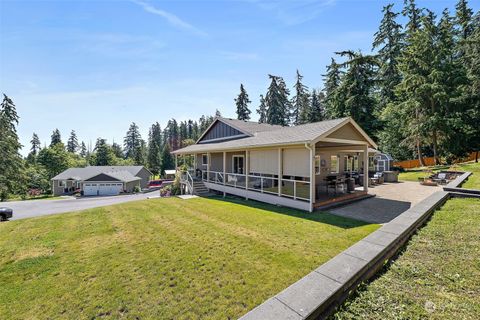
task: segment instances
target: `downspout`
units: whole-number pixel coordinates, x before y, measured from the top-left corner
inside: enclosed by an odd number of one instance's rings
[[[305,142],[305,148],[310,151],[309,163],[310,175],[310,206],[309,211],[312,212],[313,212],[313,205],[314,201],[313,192],[313,186],[315,182],[314,179],[315,181],[313,174],[313,150],[310,146],[309,143]]]

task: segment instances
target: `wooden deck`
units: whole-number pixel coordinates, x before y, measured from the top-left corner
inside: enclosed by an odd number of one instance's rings
[[[316,199],[316,201],[314,204],[314,208],[322,207],[337,204],[341,204],[342,202],[346,202],[350,201],[354,199],[361,198],[367,196],[367,192],[365,191],[364,191],[357,190],[352,193],[342,193],[332,194],[326,195],[328,194],[320,194],[320,197]]]

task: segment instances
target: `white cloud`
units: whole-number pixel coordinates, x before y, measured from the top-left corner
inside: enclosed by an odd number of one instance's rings
[[[159,16],[165,19],[168,23],[177,28],[189,31],[197,35],[202,36],[207,36],[207,33],[197,28],[185,21],[180,18],[174,14],[161,9],[157,8],[150,4],[139,0],[131,0],[132,2],[141,6],[145,11]]]

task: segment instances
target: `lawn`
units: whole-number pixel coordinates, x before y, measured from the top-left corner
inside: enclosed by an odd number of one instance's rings
[[[79,212],[0,223],[0,319],[50,318],[87,319],[101,318],[114,319],[124,317],[130,319],[226,319],[237,318],[378,228],[378,226],[322,213],[311,214],[249,201],[217,198],[184,200],[169,198],[133,202]]]
[[[18,197],[18,196],[10,198],[7,199],[7,202],[16,201],[20,201],[39,200],[56,200],[63,199],[63,197],[61,196],[45,195],[42,195],[38,196],[28,196],[25,198]]]
[[[469,171],[473,173],[469,178],[462,186],[463,188],[480,189],[480,163],[469,162],[460,164],[455,167],[445,166],[440,166],[410,169],[405,172],[399,174],[399,180],[406,181],[418,181],[418,178],[423,178],[429,176],[432,172],[424,172],[427,168],[433,172],[437,172],[441,170],[452,170]]]
[[[451,199],[439,211],[435,212],[431,221],[414,236],[398,259],[385,269],[379,277],[359,290],[356,296],[346,302],[333,318],[342,319],[479,319],[480,311],[480,220],[478,214],[480,210],[480,199]]]

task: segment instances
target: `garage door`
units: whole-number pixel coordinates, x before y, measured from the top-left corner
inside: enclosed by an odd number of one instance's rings
[[[123,184],[121,183],[88,183],[84,185],[84,195],[89,196],[100,196],[117,195],[121,192],[123,188]]]

